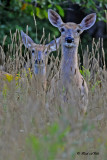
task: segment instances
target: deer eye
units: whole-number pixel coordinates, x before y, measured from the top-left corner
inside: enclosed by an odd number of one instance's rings
[[[35,51],[36,50],[32,49],[32,53],[35,53]]]
[[[66,30],[63,28],[61,28],[61,32],[64,32]]]
[[[45,55],[47,55],[47,51],[45,51]]]
[[[77,33],[80,33],[81,30],[79,29],[77,29]]]

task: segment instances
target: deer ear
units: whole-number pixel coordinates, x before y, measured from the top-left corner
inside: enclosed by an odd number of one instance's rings
[[[51,24],[56,27],[60,27],[61,24],[63,24],[63,22],[61,18],[58,13],[57,13],[51,9],[49,9],[48,12],[48,18]]]
[[[21,35],[23,43],[27,49],[28,48],[32,46],[30,45],[35,42],[26,34],[22,31],[21,30]]]
[[[87,15],[82,21],[80,24],[80,26],[82,30],[86,30],[92,27],[94,24],[96,20],[96,14],[94,13]]]
[[[56,39],[51,41],[50,43],[46,45],[47,47],[47,49],[49,53],[53,51],[55,51],[59,48],[61,40],[60,38],[61,37],[57,38]]]

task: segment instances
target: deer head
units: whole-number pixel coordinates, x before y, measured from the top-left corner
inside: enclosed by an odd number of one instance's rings
[[[59,15],[59,14],[54,11],[50,9],[48,11],[48,16],[50,23],[54,26],[58,28],[61,33],[61,43],[66,47],[74,47],[78,46],[79,42],[79,39],[80,35],[83,31],[88,29],[92,27],[94,24],[96,20],[96,14],[94,13],[88,15],[84,18],[80,24],[77,24],[72,22],[64,23]]]
[[[59,46],[60,40],[60,38],[56,38],[58,39],[52,41],[48,44],[44,45],[34,43],[34,41],[26,34],[22,31],[21,30],[21,35],[24,46],[29,49],[32,55],[32,60],[34,64],[34,71],[36,66],[36,68],[43,67],[45,67],[46,63],[46,59],[47,55],[48,54],[53,51],[56,51]]]

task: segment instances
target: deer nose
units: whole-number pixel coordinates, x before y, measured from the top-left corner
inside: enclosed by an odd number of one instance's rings
[[[70,37],[66,37],[65,40],[67,43],[71,43],[74,42],[74,38]]]

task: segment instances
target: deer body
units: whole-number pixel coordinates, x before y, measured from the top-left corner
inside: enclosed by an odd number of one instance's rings
[[[34,43],[34,41],[26,34],[22,31],[21,32],[22,40],[24,45],[25,45],[26,48],[28,48],[32,55],[31,56],[32,64],[33,74],[34,72],[33,76],[32,81],[36,81],[35,82],[32,87],[36,89],[38,93],[46,92],[46,86],[47,82],[46,77],[46,72],[48,56],[49,53],[56,50],[57,48],[57,44],[59,44],[60,38],[56,38],[58,39],[52,41],[48,44],[44,45]]]
[[[73,86],[75,85],[78,91],[79,95],[79,106],[81,111],[85,113],[87,111],[88,99],[88,88],[86,83],[84,79],[80,73],[78,65],[78,61],[77,57],[80,35],[84,30],[88,29],[94,24],[96,19],[96,15],[95,14],[91,14],[85,17],[80,24],[72,23],[73,22],[64,23],[58,13],[50,9],[48,12],[49,21],[50,21],[52,25],[58,28],[61,33],[61,42],[62,54],[62,58],[60,68],[60,80],[59,84],[62,89],[64,85],[64,87],[66,91],[67,94],[68,92],[68,96],[72,95],[74,91],[72,89]]]

